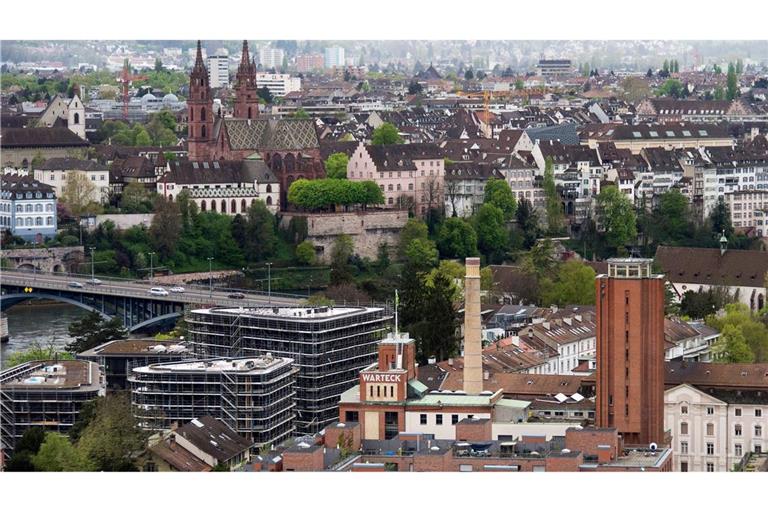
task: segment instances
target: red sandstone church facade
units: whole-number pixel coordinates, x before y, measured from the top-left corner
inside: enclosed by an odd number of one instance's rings
[[[314,179],[324,177],[325,173],[321,158],[319,136],[313,119],[268,119],[259,117],[259,100],[256,84],[256,66],[250,59],[247,41],[243,42],[242,56],[238,69],[234,86],[235,96],[233,117],[224,117],[222,113],[214,114],[213,99],[206,67],[202,57],[201,44],[198,40],[196,59],[190,77],[190,87],[188,101],[188,152],[190,161],[233,160],[237,161],[249,158],[261,158],[277,176],[281,185],[281,195],[285,196],[291,183],[300,178]],[[281,197],[281,204],[286,204],[285,197]]]

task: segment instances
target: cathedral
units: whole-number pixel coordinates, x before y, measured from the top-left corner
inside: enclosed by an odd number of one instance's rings
[[[224,117],[222,111],[214,115],[213,99],[207,70],[202,55],[201,44],[198,40],[196,59],[190,77],[189,95],[187,100],[188,112],[188,154],[191,161],[262,159],[280,181],[281,195],[285,196],[291,183],[300,178],[315,179],[325,175],[320,152],[320,141],[314,119],[272,119],[259,117],[259,100],[256,81],[256,66],[250,57],[247,41],[243,42],[242,54],[233,88],[235,96],[233,117]],[[286,204],[285,197],[281,197],[281,204]]]

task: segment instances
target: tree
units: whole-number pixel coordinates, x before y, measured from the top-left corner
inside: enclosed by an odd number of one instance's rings
[[[517,206],[515,197],[507,181],[504,179],[491,178],[487,180],[485,188],[484,202],[491,204],[499,208],[503,213],[505,221],[509,221],[514,217]]]
[[[352,271],[349,261],[354,252],[354,246],[352,238],[349,235],[343,234],[337,237],[331,252],[331,266],[330,281],[332,285],[335,285],[347,282],[352,279]]]
[[[96,471],[135,471],[132,455],[144,448],[147,434],[139,428],[131,410],[131,403],[129,394],[124,391],[97,398],[97,402],[94,417],[85,428],[77,444],[77,448],[90,460]]]
[[[667,96],[675,98],[679,98],[683,97],[685,93],[683,85],[679,80],[675,79],[668,79],[662,84],[657,92],[661,96]]]
[[[548,232],[551,234],[559,234],[563,228],[563,211],[560,198],[556,188],[554,177],[554,165],[551,157],[547,157],[545,164],[545,170],[544,174],[543,187],[545,195]]]
[[[724,89],[720,86],[717,86],[714,90],[713,99],[716,100],[720,101],[725,99],[725,93]]]
[[[693,319],[703,319],[710,315],[714,314],[726,304],[718,300],[718,296],[714,293],[712,289],[696,291],[689,290],[684,293],[680,303],[680,314]]]
[[[428,240],[428,227],[422,220],[415,218],[410,218],[400,232],[400,237],[398,249],[398,255],[399,259],[404,260],[406,256],[406,251],[412,240],[417,239]]]
[[[74,359],[72,355],[66,352],[59,351],[55,345],[52,339],[47,346],[42,346],[37,340],[33,341],[30,347],[25,350],[19,351],[15,351],[5,358],[3,366],[9,368],[31,361],[68,360]]]
[[[54,432],[48,432],[45,436],[45,440],[37,453],[31,457],[31,461],[37,471],[53,472],[72,471],[90,471],[94,469],[93,465],[88,461],[86,457],[72,445],[67,437],[61,434]]]
[[[36,426],[26,429],[21,437],[16,443],[12,457],[7,462],[4,469],[7,471],[20,472],[29,472],[36,471],[31,458],[38,452],[45,439],[46,432],[42,427]]]
[[[130,182],[123,189],[120,199],[120,206],[124,213],[148,213],[152,211],[152,204],[150,201],[150,195],[146,188],[142,183],[136,182]]]
[[[246,241],[244,249],[245,256],[248,261],[255,262],[259,262],[264,260],[274,254],[277,245],[276,224],[274,215],[268,209],[264,201],[257,200],[248,209],[246,225]]]
[[[719,195],[717,203],[710,213],[709,220],[712,228],[712,232],[716,235],[723,234],[729,239],[733,236],[734,231],[728,206],[725,202],[723,196]]]
[[[292,115],[291,117],[294,119],[310,119],[310,115],[302,108],[298,108]]]
[[[660,244],[665,244],[678,241],[684,238],[690,230],[690,215],[688,201],[677,189],[671,189],[659,196],[659,202],[652,215],[652,230],[654,241]]]
[[[508,234],[505,228],[503,211],[492,204],[486,203],[481,206],[474,218],[474,224],[478,239],[478,245],[480,252],[486,256],[491,261],[497,262],[502,259],[504,252],[507,248],[509,239]]]
[[[372,137],[372,145],[386,145],[403,143],[403,141],[398,132],[397,128],[392,123],[384,123],[373,130]]]
[[[529,200],[523,198],[520,202],[516,211],[516,216],[517,228],[523,233],[523,249],[529,249],[534,246],[540,232],[539,225],[538,216]]]
[[[629,199],[614,186],[604,187],[597,198],[597,204],[598,216],[606,234],[607,241],[609,245],[620,250],[637,239],[636,224],[637,220],[633,205]]]
[[[427,287],[424,307],[424,311],[428,313],[423,319],[411,328],[417,343],[417,353],[420,363],[424,364],[429,357],[434,356],[440,361],[456,355],[459,347],[457,310],[453,300],[456,295],[456,290],[451,278],[442,272],[438,272],[432,279],[432,285]]]
[[[314,265],[316,258],[314,245],[310,241],[306,240],[297,245],[295,251],[297,261],[302,265]]]
[[[92,200],[97,188],[93,181],[89,179],[85,172],[75,171],[67,173],[66,184],[63,189],[61,199],[67,206],[74,216],[80,216],[85,214],[96,213],[100,210],[100,206]]]
[[[111,319],[105,319],[97,312],[90,312],[79,320],[71,323],[68,329],[69,335],[75,339],[65,347],[67,351],[74,353],[79,353],[90,349],[107,342],[118,339],[125,338],[128,334],[118,316]]]
[[[716,341],[712,347],[712,355],[715,361],[725,363],[750,363],[754,362],[754,355],[750,349],[742,332],[737,326],[731,325],[726,325],[720,334],[720,338]]]
[[[153,249],[156,251],[161,259],[168,259],[174,254],[179,238],[181,227],[181,214],[177,203],[167,199],[163,196],[158,196],[155,202],[154,209],[154,216],[151,223],[149,231]]]
[[[369,180],[363,181],[351,181],[339,179],[328,178],[315,180],[299,179],[292,183],[288,191],[288,202],[300,207],[314,210],[323,209],[340,205],[347,206],[357,204],[364,208],[371,204],[379,204],[384,202],[384,198],[380,188],[375,182]]]
[[[135,135],[134,144],[136,146],[152,146],[152,139],[147,130],[143,127],[139,127],[139,128]]]
[[[419,83],[414,80],[410,82],[408,89],[408,94],[410,95],[414,95],[421,94],[423,90],[423,86]]]
[[[621,84],[624,94],[625,99],[630,102],[635,103],[650,95],[650,90],[647,81],[639,77],[627,77]]]
[[[650,68],[648,68],[646,75],[647,78],[652,78],[653,76],[653,70]]]
[[[737,98],[740,94],[737,74],[735,66],[731,63],[729,63],[728,68],[726,86],[726,99],[731,101]]]
[[[162,60],[158,57],[155,61],[154,69],[156,72],[160,72],[164,71]]]
[[[547,277],[543,279],[541,284],[542,292],[542,305],[548,305],[556,304],[561,307],[571,304],[590,305],[595,303],[595,271],[589,266],[577,261],[569,261],[559,265],[555,279]]]
[[[427,239],[414,239],[409,244],[405,251],[406,263],[409,267],[419,272],[425,272],[438,264],[438,253],[434,241]]]
[[[472,68],[468,68],[464,75],[465,80],[473,80],[474,78],[474,74],[472,70]]]
[[[519,91],[524,89],[525,85],[522,79],[517,79],[514,85],[515,89]]]
[[[669,61],[665,59],[663,64],[662,71],[667,75],[669,74],[670,70],[670,68]]]
[[[469,221],[456,217],[451,217],[445,221],[439,229],[438,238],[438,246],[441,256],[449,258],[458,258],[463,259],[467,257],[477,255],[477,234]]]
[[[271,92],[268,87],[265,86],[258,89],[257,92],[258,97],[266,103],[271,104],[274,98]]]
[[[345,179],[347,176],[347,167],[349,159],[348,155],[344,153],[338,152],[330,155],[325,162],[325,169],[327,178],[340,179]]]

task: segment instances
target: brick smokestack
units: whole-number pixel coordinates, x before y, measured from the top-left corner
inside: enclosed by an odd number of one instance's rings
[[[464,390],[467,394],[476,395],[483,391],[482,358],[481,327],[480,274],[480,259],[476,257],[466,258],[465,295],[464,355]]]

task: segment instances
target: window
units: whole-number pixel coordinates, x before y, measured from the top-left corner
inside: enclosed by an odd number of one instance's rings
[[[734,412],[735,416],[740,417],[738,416],[742,416],[742,409],[740,408],[736,408]]]
[[[681,406],[681,414],[686,415],[688,414],[688,406]]]
[[[734,435],[737,436],[742,436],[742,426],[737,424],[735,427]]]
[[[681,462],[680,471],[683,472],[688,472],[688,463],[686,462]]]
[[[761,417],[762,415],[762,409],[755,409],[755,417]]]
[[[706,414],[709,415],[714,415],[714,407],[707,407],[706,410]]]
[[[709,422],[706,426],[706,435],[709,436],[714,436],[714,424],[710,423]]]
[[[743,449],[741,444],[737,444],[736,443],[734,452],[736,456],[740,456],[739,457],[743,455]]]
[[[682,443],[681,441],[680,450],[681,454],[687,454],[688,452],[688,443],[687,441],[683,441]]]
[[[757,437],[762,437],[762,426],[758,425],[757,424],[754,428],[754,436]]]
[[[436,417],[436,425],[442,425],[443,423],[443,415],[441,414],[437,414]]]
[[[706,446],[706,454],[709,455],[714,455],[714,443],[707,443]]]
[[[714,463],[708,462],[706,465],[706,471],[709,472],[715,472],[714,465]]]
[[[459,421],[459,417],[457,414],[453,414],[451,417],[451,424],[454,425],[458,423]]]
[[[427,423],[427,414],[420,414],[420,424],[422,425],[426,425]]]
[[[755,453],[762,453],[762,446],[760,444],[756,444],[754,450]]]
[[[680,426],[680,434],[683,435],[688,435],[688,425],[686,422],[682,422]]]

